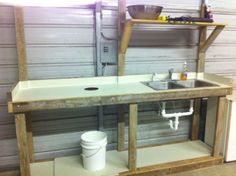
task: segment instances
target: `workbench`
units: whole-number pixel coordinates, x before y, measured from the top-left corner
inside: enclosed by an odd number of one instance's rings
[[[121,174],[133,174],[136,172],[141,172],[144,170],[137,170],[137,143],[136,139],[138,112],[138,103],[143,102],[166,101],[171,100],[194,99],[198,99],[206,97],[219,97],[218,111],[214,144],[212,151],[212,155],[218,163],[223,161],[223,157],[220,157],[221,125],[224,119],[222,116],[224,112],[225,96],[231,94],[232,90],[232,80],[227,78],[211,74],[203,73],[189,73],[189,79],[195,79],[207,81],[215,84],[216,86],[200,88],[189,88],[165,90],[155,90],[142,83],[145,82],[152,81],[152,74],[144,75],[139,75],[104,77],[85,78],[63,79],[41,80],[21,81],[13,88],[8,104],[8,111],[15,114],[16,130],[19,152],[21,167],[21,172],[28,176],[30,172],[30,158],[34,158],[33,154],[32,144],[29,143],[27,135],[26,113],[28,112],[42,110],[66,108],[75,108],[91,106],[129,104],[129,138],[128,161],[129,171]],[[168,74],[159,74],[158,79],[162,80],[167,78]],[[175,77],[179,77],[180,73],[175,73]],[[204,156],[204,162],[208,161]],[[208,158],[212,163],[212,158]]]

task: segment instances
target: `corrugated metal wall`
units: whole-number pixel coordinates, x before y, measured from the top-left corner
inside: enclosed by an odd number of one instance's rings
[[[92,6],[81,6],[74,8],[52,8],[26,7],[24,12],[25,18],[25,26],[27,49],[28,66],[30,79],[64,78],[75,77],[87,77],[95,75],[95,46],[94,13]],[[128,50],[126,64],[126,74],[166,73],[169,68],[175,68],[175,71],[181,71],[183,62],[187,60],[189,64],[190,71],[195,71],[197,50],[198,32],[196,28],[183,29],[183,28],[167,28],[155,26],[137,26],[134,31],[131,46]],[[79,140],[80,136],[84,131],[95,129],[97,125],[96,108],[83,108],[79,109],[39,112],[32,113],[33,119],[33,126],[36,155],[38,159],[42,159],[65,155],[76,154],[79,152]],[[1,5],[0,8],[0,168],[13,167],[18,165],[13,116],[7,113],[6,101],[6,93],[10,88],[18,79],[17,58],[16,53],[14,23],[13,7]],[[220,0],[218,1],[210,1],[213,7],[215,21],[230,23],[227,27],[209,50],[207,54],[206,71],[228,76],[236,79],[236,37],[234,37],[236,28],[236,7],[236,2],[232,0]],[[138,135],[139,145],[155,143],[160,143],[178,139],[180,140],[188,138],[190,129],[190,118],[185,118],[181,120],[180,129],[178,132],[174,132],[169,129],[167,122],[162,120],[158,112],[158,103],[140,104]],[[156,0],[154,4],[162,4],[165,8],[163,14],[174,16],[180,16],[185,15],[198,16],[200,1],[192,0],[185,0],[180,2],[176,0],[167,0],[164,5],[161,0]],[[103,8],[103,33],[108,37],[113,38],[117,38],[117,2],[114,0],[105,0],[106,5]],[[116,145],[116,106],[108,106],[104,108],[104,129],[107,133],[109,137],[109,148],[114,148]],[[117,70],[116,66],[107,66],[106,75],[116,75]],[[137,0],[128,0],[128,4],[141,4],[145,1]],[[175,106],[176,109],[182,109],[187,106],[179,101]],[[146,0],[145,3],[149,4],[153,4],[154,0]]]

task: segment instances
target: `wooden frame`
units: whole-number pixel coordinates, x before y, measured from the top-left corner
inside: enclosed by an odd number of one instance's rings
[[[206,52],[206,51],[220,33],[224,28],[226,24],[220,23],[204,23],[200,22],[188,23],[180,23],[176,22],[174,23],[166,21],[151,20],[131,19],[132,20],[127,20],[126,23],[124,30],[123,36],[122,37],[121,44],[119,52],[119,56],[118,67],[120,73],[124,74],[125,70],[125,56],[131,36],[132,32],[132,29],[135,24],[147,24],[166,25],[171,25],[192,26],[196,26],[200,27],[200,30],[206,30],[206,27],[210,26],[215,28],[211,34],[205,42],[203,41],[200,51],[202,53]],[[204,58],[204,56],[201,57]]]
[[[228,86],[223,86],[219,87],[216,87],[204,89],[200,88],[176,90],[161,91],[153,93],[141,94],[123,95],[82,98],[77,98],[53,100],[22,102],[14,103],[11,96],[8,105],[8,111],[15,114],[15,120],[17,140],[20,162],[20,171],[22,176],[30,176],[29,166],[30,162],[35,162],[33,142],[33,137],[30,117],[26,117],[30,111],[65,108],[73,108],[89,106],[120,104],[130,104],[129,107],[129,165],[130,173],[123,173],[123,175],[144,175],[151,173],[159,172],[161,166],[152,166],[139,169],[136,168],[136,161],[137,155],[136,151],[137,147],[136,140],[137,120],[138,116],[137,103],[142,102],[159,101],[197,98],[218,96],[219,100],[215,136],[213,151],[213,157],[207,158],[204,163],[213,164],[222,163],[222,157],[218,157],[222,130],[220,125],[224,119],[223,118],[223,109],[225,101],[225,96],[232,93],[232,87]],[[202,32],[201,36],[202,40],[199,51],[199,68],[204,68],[204,54],[210,45],[224,28],[225,24],[213,23],[195,23],[187,24],[148,20],[128,20],[125,25],[124,31],[120,45],[118,60],[118,75],[123,76],[125,72],[125,55],[131,37],[133,25],[138,24],[176,25],[199,26],[202,31],[206,30],[206,26],[216,26],[211,35],[205,40],[206,33]],[[23,7],[15,7],[15,14],[16,35],[17,43],[17,50],[19,66],[19,77],[20,81],[29,79],[28,78],[24,32]],[[194,167],[204,162],[204,158],[185,161],[181,164],[177,164],[182,162],[169,163],[164,166],[162,170],[163,172],[174,170],[187,170],[185,169]],[[124,149],[124,106],[119,115],[119,128],[120,132],[118,136],[119,149]],[[119,15],[123,18],[124,13]]]

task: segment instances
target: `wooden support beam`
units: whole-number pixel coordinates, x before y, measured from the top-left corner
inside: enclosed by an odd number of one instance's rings
[[[207,39],[205,43],[200,47],[200,52],[203,53],[207,51],[207,50],[210,46],[215,40],[220,33],[221,33],[225,26],[216,26],[215,28]]]
[[[29,113],[27,113],[26,116],[26,126],[27,134],[28,146],[29,158],[31,163],[34,162],[35,162],[34,147],[33,138],[32,127],[32,123]]]
[[[120,46],[118,60],[118,76],[123,76],[125,73],[125,56],[128,46],[132,33],[132,24],[129,20],[128,22],[126,22],[124,30],[121,41]]]
[[[27,80],[28,78],[27,62],[26,57],[25,39],[24,24],[24,16],[23,7],[15,7],[14,10],[15,18],[15,22],[16,40],[17,53],[18,59],[19,76],[19,80],[22,81]]]
[[[28,80],[27,58],[26,51],[25,37],[24,26],[24,11],[23,7],[15,7],[14,10],[15,20],[16,40],[17,51],[18,61],[19,76],[19,80],[22,81]],[[33,141],[32,126],[30,117],[29,117],[25,119],[26,123],[27,136],[29,153],[31,163],[32,162],[34,162],[34,152]],[[10,107],[11,107],[11,104],[9,104],[9,111],[12,111]],[[29,116],[28,114],[25,115]]]
[[[207,30],[207,26],[202,26],[198,29],[200,30],[199,37],[199,44],[197,60],[197,69],[196,67],[197,72],[204,72],[205,70],[205,56],[206,56],[205,52],[200,52],[200,49],[205,42],[206,40]],[[195,99],[194,104],[194,115],[192,121],[192,128],[191,139],[194,140],[198,140],[199,127],[200,119],[201,100],[202,99]],[[200,17],[204,17],[205,15],[205,3],[202,3],[201,6],[200,13]]]
[[[20,170],[21,176],[30,176],[30,159],[28,151],[28,143],[27,136],[26,123],[26,119],[25,114],[15,114],[15,123],[16,131],[17,143],[19,156],[20,162]]]
[[[118,175],[122,176],[165,176],[169,174],[173,174],[181,172],[188,171],[201,168],[208,167],[216,165],[223,164],[224,159],[222,156],[218,157],[214,157],[208,156],[207,157],[203,157],[185,160],[178,161],[162,164],[161,164],[150,166],[139,168],[135,171],[131,172],[132,171],[123,172]]]
[[[123,151],[125,148],[125,109],[124,111],[125,106],[124,105],[120,105],[119,107],[118,105],[118,128],[117,132],[118,132],[117,146],[117,150],[119,151]],[[118,23],[118,51],[121,46],[121,41],[125,24],[126,20],[126,0],[118,0],[118,16],[119,14]],[[118,53],[118,65],[119,63],[118,70],[118,76],[123,76],[125,73],[125,69],[124,71],[125,65],[125,54]]]
[[[198,140],[199,129],[200,119],[200,111],[201,103],[201,99],[195,99],[194,104],[194,114],[192,122],[192,129],[191,140]]]
[[[213,156],[215,157],[220,156],[221,148],[222,136],[225,118],[226,101],[226,97],[219,97],[218,100],[217,119],[216,117],[215,132],[214,141],[213,152]]]
[[[118,135],[117,135],[118,137],[117,142],[118,140],[117,145],[117,150],[119,151],[123,151],[125,148],[125,106],[123,105],[119,105],[118,108]]]
[[[129,156],[128,160],[129,168],[130,171],[134,171],[136,170],[137,160],[137,120],[138,112],[137,108],[138,108],[137,104],[130,104],[129,107]]]

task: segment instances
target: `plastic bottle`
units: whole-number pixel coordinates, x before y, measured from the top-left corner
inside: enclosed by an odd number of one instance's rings
[[[187,70],[188,72],[188,66],[186,60],[183,65],[183,70],[181,74],[181,78],[179,79],[183,80],[187,80],[188,75]]]

